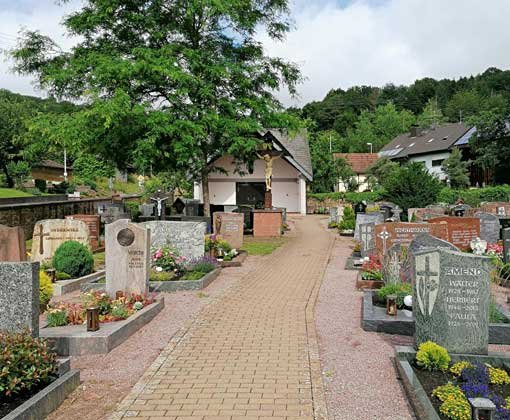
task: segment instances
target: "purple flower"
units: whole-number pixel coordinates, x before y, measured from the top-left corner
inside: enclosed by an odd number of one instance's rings
[[[489,388],[487,384],[470,382],[465,383],[461,384],[461,388],[467,398],[478,398],[476,397],[485,398],[489,398]]]

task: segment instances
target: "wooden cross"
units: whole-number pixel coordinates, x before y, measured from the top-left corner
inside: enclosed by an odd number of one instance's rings
[[[44,233],[43,235],[43,227],[41,223],[39,226],[39,233],[36,233],[32,236],[36,237],[38,236],[40,237],[39,252],[42,255],[44,252],[43,243],[44,237],[46,237],[50,236],[50,233]]]

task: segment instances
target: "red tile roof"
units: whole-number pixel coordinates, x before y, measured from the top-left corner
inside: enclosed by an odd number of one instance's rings
[[[349,163],[353,170],[357,174],[364,174],[371,165],[379,159],[379,155],[376,153],[334,153],[333,155],[335,159],[339,158],[343,158]]]

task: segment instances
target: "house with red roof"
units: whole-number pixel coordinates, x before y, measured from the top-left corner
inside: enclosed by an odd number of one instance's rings
[[[358,186],[358,191],[360,192],[368,190],[369,186],[367,182],[367,169],[379,159],[379,155],[376,153],[334,153],[333,155],[335,159],[341,158],[346,160],[346,161],[351,167],[355,174],[354,178]],[[343,192],[347,191],[347,186],[343,180],[339,180],[338,187],[338,192]]]

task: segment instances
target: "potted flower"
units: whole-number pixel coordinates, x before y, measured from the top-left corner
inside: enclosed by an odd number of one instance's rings
[[[365,258],[364,262],[361,268],[357,282],[357,289],[379,289],[384,286],[383,276],[382,271],[382,263],[378,255],[372,255]]]

